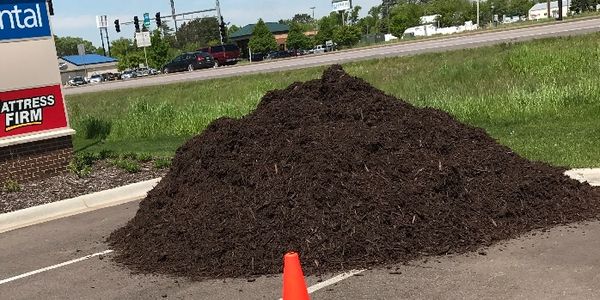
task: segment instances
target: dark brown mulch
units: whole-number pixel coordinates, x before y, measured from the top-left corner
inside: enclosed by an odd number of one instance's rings
[[[137,173],[129,173],[116,167],[112,166],[105,161],[100,161],[95,163],[93,170],[89,177],[81,178],[71,173],[67,173],[49,178],[28,183],[20,184],[21,191],[9,193],[0,189],[0,213],[4,213],[35,206],[67,199],[91,193],[118,187],[142,181],[153,179],[164,176],[167,170],[158,170],[153,167],[151,162],[141,164],[141,170]]]
[[[421,109],[387,95],[359,79],[351,77],[337,65],[325,71],[321,80],[292,84],[288,89],[269,92],[253,113],[239,120],[221,119],[214,122],[205,132],[189,141],[178,150],[171,170],[141,204],[138,213],[128,224],[111,235],[108,242],[117,250],[116,261],[131,267],[134,271],[185,276],[193,279],[254,276],[282,272],[282,255],[291,249],[300,252],[305,273],[314,274],[397,263],[423,256],[472,251],[495,242],[516,237],[531,230],[596,218],[600,210],[600,191],[565,177],[562,169],[524,159],[486,134],[483,130],[462,124],[446,113],[435,109]]]

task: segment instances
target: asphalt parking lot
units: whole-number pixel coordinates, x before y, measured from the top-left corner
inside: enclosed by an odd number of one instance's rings
[[[560,227],[544,233],[536,233],[486,249],[482,252],[455,256],[436,257],[387,268],[368,270],[332,284],[327,280],[340,274],[330,274],[322,278],[308,277],[307,284],[320,289],[310,294],[315,299],[551,299],[596,299],[600,297],[600,253],[600,221],[591,223]],[[185,279],[133,274],[112,262],[110,253],[79,261],[71,261],[109,250],[103,241],[111,231],[126,223],[136,212],[138,201],[0,234],[0,293],[4,299],[279,299],[281,291],[281,276],[262,277],[252,281],[236,279],[192,282]]]

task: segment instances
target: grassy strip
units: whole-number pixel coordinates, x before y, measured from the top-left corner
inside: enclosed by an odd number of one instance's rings
[[[557,165],[576,167],[600,166],[600,124],[598,120],[600,113],[600,46],[600,34],[540,40],[529,42],[406,57],[381,59],[345,64],[347,72],[364,79],[388,93],[422,107],[427,106],[439,108],[470,124],[484,128],[502,143],[531,159],[544,161]],[[240,117],[252,111],[264,93],[275,88],[283,88],[293,82],[319,78],[322,67],[308,69],[177,84],[160,87],[149,87],[92,94],[74,95],[67,98],[73,127],[78,131],[75,141],[76,149],[95,152],[108,149],[117,152],[146,152],[156,156],[172,155],[178,146],[188,138],[200,132],[212,121],[223,116]],[[105,137],[104,142],[97,142],[98,137]]]

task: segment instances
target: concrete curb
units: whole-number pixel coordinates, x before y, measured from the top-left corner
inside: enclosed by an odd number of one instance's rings
[[[583,169],[574,169],[566,171],[565,174],[570,177],[581,182],[586,182],[592,186],[600,186],[600,168],[587,168]]]
[[[142,199],[146,197],[147,193],[157,185],[161,178],[151,180],[137,183],[113,189],[94,193],[73,198],[16,211],[3,214],[0,214],[0,233],[9,231],[74,215],[129,202]]]

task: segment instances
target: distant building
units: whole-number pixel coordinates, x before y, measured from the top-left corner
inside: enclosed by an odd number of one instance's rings
[[[548,13],[547,1],[542,3],[537,3],[529,10],[528,17],[529,20],[537,20],[549,18]],[[559,9],[558,1],[551,1],[550,6],[551,18],[557,18]],[[570,1],[565,0],[561,2],[563,7],[562,12],[563,17],[566,17],[569,11]]]
[[[420,17],[420,24],[424,25],[429,24],[437,24],[437,21],[440,16],[441,18],[441,15],[437,14],[433,15],[429,15]]]
[[[428,24],[411,27],[406,29],[403,34],[403,38],[412,37],[426,37],[436,35],[444,35],[464,32],[469,31],[477,30],[479,27],[471,21],[467,21],[463,25],[459,26],[443,27],[438,27],[432,24]]]
[[[248,24],[232,34],[229,37],[230,40],[235,43],[239,46],[242,52],[242,56],[247,57],[248,55],[248,44],[252,35],[254,28],[257,24]],[[287,39],[288,34],[290,29],[288,25],[275,22],[265,22],[266,26],[274,36],[280,49],[281,50],[285,50]]]
[[[82,76],[88,78],[92,75],[106,73],[114,73],[118,72],[117,63],[118,63],[117,59],[95,54],[88,54],[84,55],[79,55],[63,56],[58,59],[58,63],[61,75],[61,83],[66,84],[69,79],[78,76]]]

